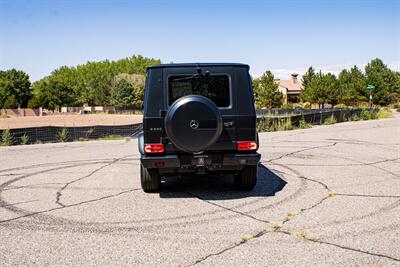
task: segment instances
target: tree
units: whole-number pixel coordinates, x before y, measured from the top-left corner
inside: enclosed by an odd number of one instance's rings
[[[111,104],[118,107],[128,106],[132,105],[133,95],[133,86],[127,81],[123,79],[120,79],[111,89]]]
[[[316,82],[314,81],[316,78],[315,70],[311,67],[309,67],[306,73],[302,76],[302,80],[303,88],[301,91],[300,95],[300,99],[303,103],[304,102],[316,103],[317,101],[316,90],[317,92]]]
[[[388,68],[381,60],[377,58],[371,61],[365,68],[367,84],[373,84],[375,88],[372,92],[372,97],[373,103],[381,105],[386,105],[391,103],[397,100],[400,96],[400,85],[398,75],[393,71]]]
[[[269,71],[267,71],[257,80],[253,80],[253,87],[255,94],[255,98],[256,106],[259,108],[267,107],[265,108],[279,107],[283,104],[283,95],[278,89],[277,83],[275,83],[273,74]]]
[[[140,109],[143,107],[144,99],[145,76],[140,74],[132,74],[122,73],[115,76],[112,82],[112,85],[121,80],[125,80],[126,81],[132,86],[132,99],[130,105],[136,108]]]
[[[144,76],[146,72],[146,68],[155,64],[159,64],[160,60],[145,57],[138,55],[116,61],[111,61],[107,60],[96,62],[88,62],[85,64],[74,67],[68,67],[64,66],[52,72],[50,76],[44,78],[37,82],[44,81],[41,83],[37,83],[34,90],[34,96],[30,103],[31,106],[43,106],[48,105],[48,97],[44,97],[52,90],[48,87],[51,81],[56,82],[58,87],[63,86],[68,92],[72,98],[72,101],[63,101],[77,105],[81,105],[85,104],[94,105],[108,105],[111,101],[111,91],[116,84],[114,78],[120,74],[131,75],[135,74],[140,76],[143,81],[139,85],[132,84],[129,79],[125,79],[133,85],[133,95],[132,104],[141,107],[143,103]]]
[[[322,82],[323,87],[320,89],[324,92],[326,101],[325,103],[328,103],[332,105],[332,107],[338,103],[341,97],[339,87],[336,76],[335,75],[331,73],[327,73],[322,76],[323,80],[323,84]]]
[[[338,77],[338,84],[340,91],[340,102],[344,103],[348,105],[357,105],[361,101],[367,101],[366,82],[365,77],[361,71],[356,65],[350,71],[346,70],[342,70]]]
[[[4,106],[7,100],[7,105],[16,108],[18,107],[23,108],[27,107],[28,102],[32,95],[31,88],[31,84],[28,76],[25,72],[16,70],[17,69],[13,69],[5,71],[0,71],[0,109]]]
[[[315,77],[316,76],[315,71],[312,67],[309,67],[307,71],[302,77],[302,83],[303,89],[301,90],[300,99],[302,102],[306,102],[315,103],[316,101],[315,88],[311,87],[311,83],[312,81]]]
[[[33,85],[34,96],[29,103],[30,108],[43,107],[52,110],[60,109],[63,106],[70,106],[74,103],[73,92],[72,88],[68,86],[64,83],[51,78],[47,78],[36,82]]]

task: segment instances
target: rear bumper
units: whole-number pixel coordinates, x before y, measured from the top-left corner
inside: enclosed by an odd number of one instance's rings
[[[219,155],[216,157],[209,157],[213,158],[209,163],[204,166],[204,168],[212,170],[225,170],[223,169],[233,170],[242,169],[246,165],[257,165],[260,160],[261,156],[259,153],[254,152],[252,153],[230,153]],[[189,163],[187,159],[188,155],[185,155],[185,157],[177,155],[168,155],[152,156],[142,155],[140,160],[142,164],[145,168],[172,169],[178,169],[197,168],[198,166],[192,163]]]

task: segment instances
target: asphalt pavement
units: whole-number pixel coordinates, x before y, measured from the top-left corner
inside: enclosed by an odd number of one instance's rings
[[[252,192],[241,192],[234,189],[232,177],[199,176],[184,179],[172,178],[163,181],[161,194],[146,194],[140,189],[139,158],[136,139],[115,141],[99,141],[0,147],[0,265],[56,266],[130,266],[135,265],[158,266],[336,266],[400,266],[400,118],[342,123],[329,126],[320,126],[310,129],[260,134],[262,161],[258,170],[258,184]]]

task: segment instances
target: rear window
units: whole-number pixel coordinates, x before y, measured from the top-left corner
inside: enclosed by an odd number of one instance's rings
[[[191,75],[177,75],[175,76],[170,76],[168,80],[169,94],[169,103],[170,105],[180,97],[193,94],[197,95],[201,95],[206,97],[210,99],[219,107],[226,107],[230,106],[230,100],[229,75],[212,75],[200,78],[198,77],[193,78]]]

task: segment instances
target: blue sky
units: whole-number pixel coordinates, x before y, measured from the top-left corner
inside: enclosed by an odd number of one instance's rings
[[[63,65],[71,66],[91,61],[108,59],[113,60],[137,54],[160,59],[164,62],[240,62],[250,64],[252,75],[257,76],[267,69],[272,71],[279,78],[286,78],[292,72],[303,73],[308,66],[312,65],[324,71],[338,72],[341,68],[348,68],[355,64],[361,67],[377,56],[393,69],[400,70],[400,1],[390,0],[327,1],[323,0],[317,1],[233,1],[148,1],[42,0],[31,1],[13,0],[0,0],[0,69],[16,68],[28,72],[33,82],[49,74],[53,70]]]

